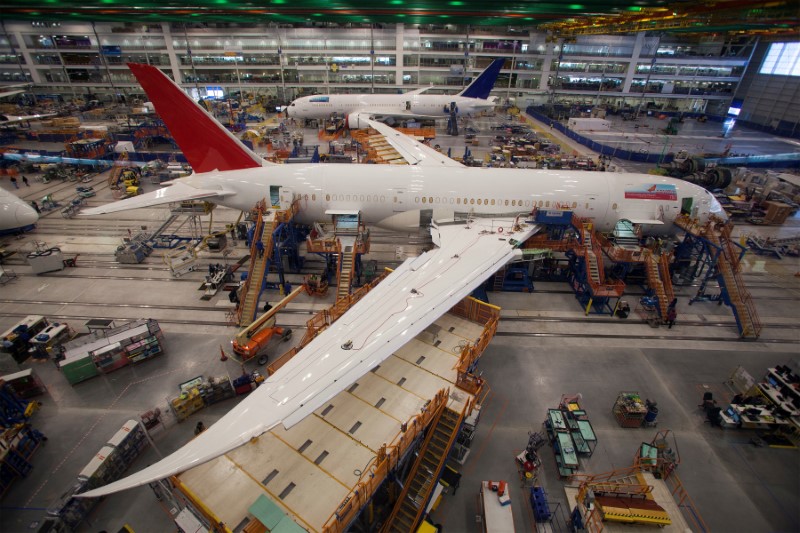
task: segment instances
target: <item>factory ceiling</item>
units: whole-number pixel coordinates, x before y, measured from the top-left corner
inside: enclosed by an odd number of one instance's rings
[[[397,23],[442,26],[503,26],[519,28],[538,27],[560,35],[649,31],[664,31],[678,33],[725,32],[798,34],[800,11],[796,0],[782,1],[719,0],[707,2],[692,0],[638,0],[634,1],[576,0],[576,3],[532,0],[501,1],[471,0],[252,0],[194,0],[186,2],[151,0],[130,1],[120,0],[87,1],[83,0],[6,0],[0,14],[3,20],[60,21],[105,21],[144,24],[160,22],[195,24],[212,24],[227,23],[240,26],[268,23],[326,27],[332,26],[393,24]]]

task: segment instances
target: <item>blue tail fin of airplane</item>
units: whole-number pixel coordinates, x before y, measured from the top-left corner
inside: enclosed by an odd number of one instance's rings
[[[500,71],[505,62],[505,58],[500,58],[494,60],[474,81],[459,94],[459,96],[482,99],[487,99],[496,81]]]

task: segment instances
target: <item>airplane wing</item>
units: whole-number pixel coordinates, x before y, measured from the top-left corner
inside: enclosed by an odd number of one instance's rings
[[[234,193],[223,189],[217,190],[198,188],[177,180],[171,184],[155,191],[104,205],[100,207],[85,209],[78,214],[89,216],[110,213],[132,209],[175,202],[204,199],[211,199],[225,196]]]
[[[465,167],[464,165],[392,128],[378,121],[368,120],[370,127],[378,131],[407,162],[410,165],[429,166]]]
[[[417,95],[422,94],[432,88],[432,86],[427,86],[429,87],[425,87],[405,92],[403,95]]]
[[[12,90],[10,91],[6,91],[0,92],[0,99],[8,97],[25,92],[24,90]]]
[[[0,126],[14,124],[23,122],[39,120],[47,117],[56,116],[58,113],[51,113],[47,114],[37,114],[25,116],[5,115],[0,115]]]
[[[439,223],[431,229],[440,247],[415,258],[409,259],[359,301],[337,321],[322,332],[280,369],[216,423],[174,453],[135,474],[79,495],[83,497],[98,497],[159,480],[205,463],[243,445],[281,423],[288,428],[299,422],[383,361],[469,294],[492,274],[520,253],[515,248],[538,230],[538,226],[508,218],[494,219],[485,218],[462,222]]]

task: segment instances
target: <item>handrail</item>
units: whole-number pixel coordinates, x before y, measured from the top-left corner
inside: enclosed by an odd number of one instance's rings
[[[323,533],[341,533],[372,497],[374,493],[387,476],[390,471],[398,465],[400,460],[418,436],[429,424],[435,413],[441,405],[445,405],[449,397],[449,389],[443,389],[438,391],[432,400],[424,407],[420,413],[409,418],[408,422],[404,423],[389,445],[384,445],[363,471],[358,481],[335,511],[331,514],[322,527]]]

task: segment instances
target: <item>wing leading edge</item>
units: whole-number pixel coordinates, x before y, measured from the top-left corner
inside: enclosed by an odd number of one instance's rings
[[[98,497],[149,483],[176,474],[214,459],[260,435],[281,423],[288,428],[302,420],[384,360],[441,316],[497,270],[517,255],[516,245],[535,233],[537,226],[505,219],[479,219],[468,224],[439,225],[434,230],[441,247],[405,262],[333,324],[316,337],[292,359],[220,420],[176,452],[135,474],[80,495],[84,497]]]
[[[155,191],[104,205],[100,207],[81,210],[79,214],[89,216],[109,213],[176,202],[205,199],[211,200],[233,194],[235,192],[222,189],[218,190],[197,188],[182,181],[177,180]]]

